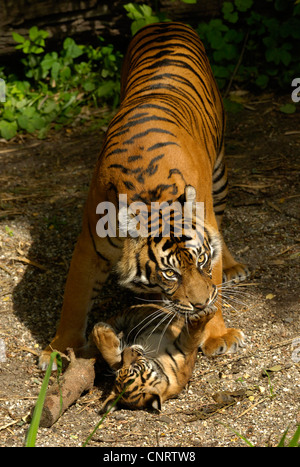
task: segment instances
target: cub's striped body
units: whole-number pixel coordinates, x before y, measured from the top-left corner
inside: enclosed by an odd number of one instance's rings
[[[160,292],[173,307],[173,312],[196,313],[201,309],[205,313],[216,299],[216,292],[222,285],[222,269],[229,279],[244,278],[247,270],[232,258],[220,234],[220,224],[227,196],[227,179],[224,161],[224,113],[221,99],[202,44],[193,29],[179,23],[161,23],[145,27],[133,38],[124,61],[120,109],[111,122],[93,176],[84,214],[82,231],[74,251],[66,286],[60,323],[55,337],[40,359],[41,366],[46,367],[51,347],[63,351],[67,347],[80,347],[85,341],[86,316],[94,297],[98,294],[112,269],[118,269],[121,285],[143,292]],[[150,211],[151,203],[204,202],[204,232],[201,240],[190,248],[179,238],[173,235],[126,237],[121,235],[101,237],[97,236],[97,224],[100,218],[96,207],[103,202],[112,202],[118,214],[120,195],[126,196],[128,205],[138,202],[149,208],[149,224],[153,224]],[[226,328],[222,316],[220,299],[215,315],[207,324],[203,333],[201,347],[208,356],[236,348],[243,340],[243,334],[238,330]]]
[[[114,317],[109,324],[100,322],[95,325],[91,334],[92,340],[100,352],[103,358],[115,373],[114,387],[104,403],[102,411],[106,412],[115,401],[117,397],[123,394],[119,401],[117,406],[125,406],[132,409],[145,408],[152,408],[160,410],[163,402],[179,394],[186,385],[191,377],[197,356],[198,347],[204,327],[213,314],[208,314],[204,317],[194,315],[192,319],[179,315],[175,315],[167,309],[155,304],[132,306],[125,314]],[[112,408],[117,409],[116,404]]]

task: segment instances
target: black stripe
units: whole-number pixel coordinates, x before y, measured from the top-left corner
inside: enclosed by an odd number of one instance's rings
[[[108,166],[110,167],[108,168],[115,168],[119,169],[125,174],[136,174],[140,172],[141,172],[142,168],[130,169],[121,164],[112,164]]]
[[[150,280],[152,272],[151,265],[150,267],[149,262],[148,260],[145,266],[146,272],[146,276],[149,282],[150,282]]]
[[[131,190],[135,190],[135,187],[132,182],[128,181],[123,181],[123,183],[127,189]]]
[[[227,188],[228,184],[228,180],[226,180],[224,184],[218,189],[217,190],[213,190],[213,194],[214,196],[219,194],[221,193]]]
[[[127,152],[127,149],[123,149],[117,148],[119,149],[116,149],[107,154],[106,153],[106,157],[109,157],[113,155]]]
[[[181,146],[175,142],[160,142],[162,143],[157,143],[147,149],[147,151],[151,151],[163,147],[170,145],[175,145],[179,147]]]
[[[213,183],[217,183],[225,174],[225,165],[223,165],[221,172],[216,175],[216,177],[214,174],[213,179]],[[214,173],[216,173],[215,171]]]
[[[169,131],[163,129],[157,128],[152,128],[150,129],[145,131],[137,134],[133,136],[129,139],[123,142],[124,146],[126,144],[132,144],[136,138],[137,139],[138,139],[148,135],[150,133],[159,133],[171,135],[171,136],[176,137],[174,134]]]
[[[154,253],[151,247],[151,245],[152,244],[148,243],[148,253],[149,259],[157,265],[158,265],[158,263]]]
[[[90,236],[92,241],[93,246],[95,251],[98,256],[98,257],[107,262],[109,262],[111,261],[104,256],[97,250],[93,235],[92,234],[90,226],[90,223],[88,223],[88,227]]]
[[[128,158],[128,162],[133,162],[137,160],[142,159],[142,156],[140,155],[136,155],[134,156],[129,156]]]
[[[177,371],[179,368],[177,363],[172,354],[172,353],[169,352],[167,348],[166,351],[167,354],[174,364],[176,368]]]
[[[135,257],[136,263],[136,276],[141,277],[141,270],[139,258],[139,253],[136,253]]]

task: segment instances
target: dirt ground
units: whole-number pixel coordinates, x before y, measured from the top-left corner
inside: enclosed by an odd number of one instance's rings
[[[235,256],[248,264],[252,271],[250,278],[223,307],[227,325],[241,328],[247,336],[247,347],[236,354],[210,359],[200,354],[191,381],[178,398],[166,402],[160,414],[143,411],[122,410],[109,414],[90,442],[88,446],[109,447],[244,447],[248,445],[237,433],[256,446],[276,446],[285,430],[289,426],[288,439],[300,423],[300,329],[299,324],[300,192],[299,188],[300,150],[300,111],[290,116],[279,111],[280,104],[289,102],[289,96],[278,98],[271,94],[258,96],[245,95],[243,111],[228,116],[227,137],[227,155],[231,189],[224,225],[225,236]],[[86,126],[50,135],[48,139],[41,141],[28,137],[11,142],[0,142],[0,189],[1,193],[0,220],[0,446],[23,446],[28,427],[29,413],[39,392],[44,374],[37,367],[38,354],[50,340],[54,333],[62,302],[63,289],[74,244],[80,229],[82,208],[87,192],[92,169],[100,149],[103,131]],[[84,395],[50,428],[39,428],[36,445],[69,447],[81,445],[99,421],[103,385],[100,381],[100,385]],[[135,300],[134,296],[120,289],[112,276],[90,315],[89,326]],[[106,384],[111,384],[111,377],[105,375]]]

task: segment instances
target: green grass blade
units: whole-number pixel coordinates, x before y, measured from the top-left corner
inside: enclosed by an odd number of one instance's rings
[[[52,352],[50,358],[49,366],[46,371],[40,391],[35,407],[29,429],[27,435],[26,440],[25,447],[35,447],[35,443],[38,429],[43,408],[45,398],[49,380],[51,375],[52,367],[55,357],[57,360],[57,362],[61,362],[61,356],[56,352]],[[61,363],[58,363],[58,368],[59,366],[61,370]]]
[[[90,434],[86,439],[82,445],[82,447],[86,447],[88,443],[91,439],[94,434],[98,429],[105,419],[113,407],[116,405],[128,388],[134,381],[134,378],[132,381],[131,379],[122,391],[114,401],[108,410],[104,414],[93,430]]]
[[[289,443],[286,446],[285,442],[289,427],[286,429],[280,441],[277,446],[278,447],[299,447],[300,431],[300,424],[297,429]]]
[[[299,425],[293,437],[290,442],[289,441],[288,447],[299,447],[300,433],[300,425]]]
[[[247,446],[254,447],[254,446],[249,440],[234,429],[230,426],[223,423],[219,421],[220,424],[229,429],[237,436],[245,442],[245,443],[249,445]]]

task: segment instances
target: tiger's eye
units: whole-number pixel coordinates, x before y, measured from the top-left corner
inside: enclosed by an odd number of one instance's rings
[[[172,270],[169,270],[165,271],[165,274],[169,277],[173,277],[175,275],[173,271]]]
[[[206,256],[203,252],[203,254],[199,255],[198,259],[198,263],[202,264],[203,262],[204,264]]]
[[[168,279],[176,279],[176,274],[173,270],[169,269],[168,270],[162,271],[163,276]]]

